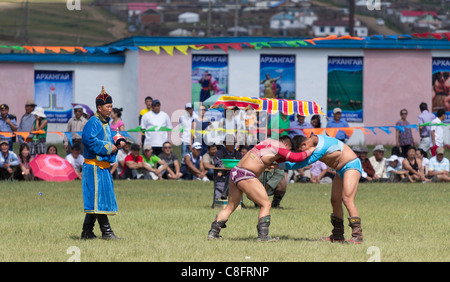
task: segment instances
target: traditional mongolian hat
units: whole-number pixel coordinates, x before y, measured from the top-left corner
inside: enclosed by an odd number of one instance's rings
[[[112,104],[112,97],[105,91],[103,86],[102,85],[102,90],[100,94],[96,97],[96,106],[108,104]]]

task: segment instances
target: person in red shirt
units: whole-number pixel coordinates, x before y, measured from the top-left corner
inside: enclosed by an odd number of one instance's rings
[[[124,161],[124,167],[120,176],[121,179],[137,179],[139,174],[139,170],[144,169],[144,166],[143,157],[139,155],[140,148],[138,144],[132,144],[131,147],[130,151],[131,151],[129,155],[127,155]]]

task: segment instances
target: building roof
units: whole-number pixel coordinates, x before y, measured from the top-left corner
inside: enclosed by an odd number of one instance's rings
[[[317,20],[313,22],[314,27],[315,26],[341,26],[348,27],[348,21],[342,20]]]
[[[433,16],[437,17],[437,13],[433,11],[403,11],[401,12],[402,16],[409,17],[418,17],[429,14],[429,15],[433,15]]]

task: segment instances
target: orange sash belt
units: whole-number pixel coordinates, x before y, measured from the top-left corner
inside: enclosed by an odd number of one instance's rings
[[[109,162],[96,160],[97,159],[86,159],[83,161],[87,164],[94,165],[100,167],[102,169],[106,169],[110,167],[112,165]]]

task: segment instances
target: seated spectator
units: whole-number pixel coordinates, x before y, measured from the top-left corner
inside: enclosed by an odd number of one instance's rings
[[[18,156],[20,163],[20,170],[16,170],[16,175],[14,178],[18,180],[25,180],[29,181],[34,179],[33,173],[30,167],[29,163],[32,159],[31,157],[29,145],[26,143],[21,143]]]
[[[372,166],[370,162],[367,157],[368,149],[366,146],[360,146],[359,149],[360,149],[359,156],[362,166],[363,170],[367,175],[366,176],[363,180],[363,182],[368,181],[370,181],[378,179],[378,177],[375,173],[375,171]]]
[[[411,146],[406,151],[407,156],[403,161],[403,165],[402,163],[403,168],[409,172],[409,174],[414,181],[423,181],[428,182],[431,180],[427,178],[426,177],[424,173],[422,164],[420,159],[416,158],[416,151],[415,147]]]
[[[311,165],[310,173],[311,175],[311,183],[315,183],[320,184],[322,180],[323,179],[325,183],[325,179],[322,178],[324,178],[328,171],[328,166],[324,163],[320,161],[317,161]],[[331,183],[331,181],[326,181],[327,183]]]
[[[386,159],[384,156],[385,149],[383,145],[378,145],[374,147],[373,152],[373,156],[369,158],[369,160],[374,170],[378,180],[384,182],[388,180],[387,176]]]
[[[124,163],[124,167],[120,176],[121,179],[140,179],[143,175],[140,173],[144,166],[143,158],[139,153],[140,148],[138,144],[132,144],[131,146],[131,150],[130,154],[125,157]]]
[[[213,180],[214,174],[214,157],[217,151],[217,145],[215,144],[211,144],[213,145],[209,145],[206,153],[202,156],[203,164],[206,170],[208,170],[208,171],[207,175],[210,180]]]
[[[226,134],[224,142],[224,146],[219,150],[215,153],[214,160],[214,166],[217,168],[224,168],[223,164],[222,159],[242,159],[241,153],[235,149],[237,142],[235,135],[231,134]],[[217,198],[226,198],[228,194],[228,183],[230,170],[224,170],[216,173],[215,186],[216,194],[215,194]]]
[[[449,173],[450,169],[449,160],[443,156],[445,151],[443,147],[440,147],[436,149],[436,156],[432,157],[429,161],[429,175],[432,179],[433,182],[450,182],[450,178]]]
[[[58,154],[57,147],[55,145],[51,145],[49,146],[48,147],[46,153],[47,154]]]
[[[13,176],[14,176],[17,170],[20,170],[20,161],[17,156],[13,151],[9,150],[9,142],[6,140],[0,140],[0,180],[13,180]]]
[[[429,173],[429,161],[427,152],[425,152],[422,148],[418,148],[416,151],[416,157],[420,159],[422,161],[422,165],[424,170],[424,173],[427,177]]]
[[[163,143],[163,152],[158,155],[158,157],[162,160],[164,160],[167,165],[166,171],[162,173],[162,177],[165,179],[172,179],[176,180],[181,178],[183,175],[180,171],[180,164],[178,160],[178,156],[174,153],[172,151],[172,147],[171,143],[167,141],[167,142]]]
[[[82,178],[82,169],[84,161],[84,157],[81,154],[81,145],[78,143],[74,143],[72,147],[71,153],[66,156],[65,158],[74,168],[79,180],[83,179]]]
[[[143,154],[144,168],[143,173],[144,179],[151,179],[155,180],[162,179],[162,174],[166,171],[167,165],[165,161],[161,159],[157,156],[152,154],[153,152],[151,145],[147,143],[147,144],[144,145],[144,156]]]
[[[192,151],[185,155],[182,161],[181,168],[180,170],[183,175],[183,179],[188,180],[198,179],[196,180],[210,181],[206,175],[207,171],[204,167],[201,154],[202,150],[202,144],[198,142],[194,142],[192,146]]]
[[[297,176],[298,182],[303,183],[310,183],[311,181],[311,165],[298,169],[299,176],[298,174]],[[295,175],[296,174],[294,170],[294,177]]]
[[[306,167],[301,169],[291,170],[287,170],[287,173],[286,178],[287,182],[292,183],[299,182],[300,180],[303,176],[303,172],[305,168],[309,169],[311,167],[309,166]]]
[[[125,147],[124,145],[120,150],[119,148],[116,158],[117,166],[115,169],[116,172],[117,170],[117,176],[118,174],[119,178],[123,171],[125,163],[125,159],[130,153],[130,147],[132,143],[128,138],[126,141]]]
[[[393,155],[388,159],[386,160],[387,168],[387,176],[390,182],[414,182],[407,171],[399,168],[399,158],[397,155]]]

